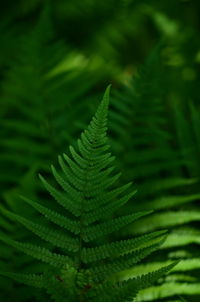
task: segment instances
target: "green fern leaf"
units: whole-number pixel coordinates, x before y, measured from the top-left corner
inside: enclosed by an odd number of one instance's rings
[[[8,238],[4,235],[0,236],[2,241],[48,264],[48,269],[41,275],[22,275],[22,282],[35,286],[43,287],[48,295],[56,302],[67,301],[88,301],[87,299],[94,301],[128,301],[135,296],[140,289],[148,286],[175,265],[173,264],[132,280],[124,281],[120,283],[114,281],[114,274],[129,268],[160,247],[165,240],[165,231],[160,231],[143,235],[135,238],[126,239],[120,238],[110,241],[108,235],[121,229],[141,217],[151,213],[146,211],[122,216],[117,215],[117,210],[127,203],[135,195],[135,191],[131,189],[131,183],[117,187],[117,183],[121,173],[115,173],[112,165],[113,159],[110,153],[106,135],[107,127],[107,119],[110,87],[108,87],[93,119],[78,141],[77,147],[78,151],[71,147],[70,149],[73,159],[66,155],[59,157],[59,163],[61,167],[61,173],[52,165],[52,173],[58,185],[58,189],[49,184],[41,175],[40,178],[45,187],[55,200],[54,209],[49,209],[48,204],[44,205],[23,197],[24,201],[40,213],[39,222],[8,211],[2,207],[2,211],[9,219],[17,221],[44,241],[49,243],[50,249],[30,243],[23,243]],[[19,280],[21,275],[9,273],[1,274]],[[106,281],[112,286],[105,288]],[[101,296],[96,295],[99,289],[101,292]]]

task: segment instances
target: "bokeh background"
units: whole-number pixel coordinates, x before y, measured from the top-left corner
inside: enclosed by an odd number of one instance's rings
[[[165,228],[170,229],[168,238],[158,253],[146,259],[144,263],[118,277],[125,278],[143,272],[143,268],[150,271],[166,263],[172,259],[182,259],[170,275],[140,294],[137,301],[200,301],[200,254],[199,250],[200,238],[200,180],[200,102],[199,97],[200,69],[200,2],[196,0],[117,0],[98,1],[94,0],[53,1],[29,0],[1,2],[0,19],[0,185],[1,205],[31,218],[35,216],[34,212],[20,200],[19,194],[35,198],[48,199],[38,179],[39,171],[49,177],[49,164],[57,162],[57,155],[67,151],[68,145],[74,143],[93,115],[107,85],[112,84],[109,120],[109,138],[112,150],[116,158],[116,165],[122,172],[122,182],[133,180],[138,192],[136,198],[128,206],[125,211],[151,209],[155,210],[154,214],[133,224],[123,235],[128,236]],[[1,242],[0,259],[0,271],[37,271],[40,265]],[[35,301],[30,290],[8,279],[0,277],[0,301]],[[5,217],[2,209],[0,217],[0,232],[21,240],[30,238],[30,234],[19,225]]]

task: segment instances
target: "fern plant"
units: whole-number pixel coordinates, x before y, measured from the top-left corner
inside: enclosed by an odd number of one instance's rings
[[[29,190],[36,191],[37,183],[34,177],[38,171],[46,171],[50,162],[55,160],[54,156],[63,150],[65,142],[72,140],[73,134],[80,131],[74,120],[77,120],[78,113],[83,111],[88,104],[85,94],[94,84],[96,78],[90,76],[90,73],[85,71],[81,68],[58,70],[63,61],[69,57],[72,61],[73,55],[70,49],[66,46],[62,40],[58,40],[54,32],[51,15],[51,11],[49,7],[45,7],[41,13],[34,27],[18,39],[18,47],[15,55],[16,59],[7,67],[2,83],[1,102],[2,100],[3,113],[1,117],[1,140],[0,144],[1,150],[0,162],[1,170],[1,185],[2,191],[7,200],[13,197],[16,192],[15,187],[26,189],[29,183]],[[27,149],[28,151],[29,160],[26,159]],[[13,168],[13,173],[6,172]],[[78,97],[86,102],[78,101]],[[83,122],[86,116],[82,114]],[[75,88],[79,84],[79,90]],[[13,193],[9,188],[13,187]],[[78,123],[81,124],[81,118]],[[8,187],[9,193],[6,192]],[[67,127],[68,131],[64,131]]]
[[[48,165],[56,159],[55,155],[64,150],[64,145],[73,139],[74,134],[79,133],[89,115],[88,102],[90,95],[89,91],[99,77],[91,77],[89,71],[85,71],[83,67],[71,66],[71,61],[76,59],[76,53],[67,47],[62,40],[58,39],[56,35],[51,13],[51,7],[45,4],[33,26],[32,24],[15,33],[15,39],[11,39],[15,44],[11,61],[3,57],[4,66],[1,78],[1,86],[0,94],[2,109],[0,114],[1,118],[0,143],[1,152],[0,157],[0,187],[1,203],[6,204],[10,210],[25,215],[35,216],[35,210],[22,204],[18,196],[23,191],[25,195],[28,191],[31,198],[36,198],[43,194],[43,188],[38,181],[36,176],[39,172],[48,173]],[[11,270],[22,269],[36,265],[31,258],[28,263],[27,258],[19,255],[11,246],[9,252],[4,253],[4,248],[1,244],[0,251],[0,266],[9,261]],[[29,232],[16,224],[11,223],[11,228],[5,221],[5,217],[0,212],[0,229],[4,230],[17,240],[26,240],[28,236],[32,240]],[[5,286],[4,282],[0,282],[0,300],[9,299],[7,294],[14,291]],[[15,297],[17,302],[17,294],[15,290]],[[79,114],[83,119],[78,118]]]
[[[129,268],[157,249],[165,239],[165,231],[161,231],[150,233],[134,238],[113,240],[109,239],[109,234],[114,233],[139,218],[150,213],[150,210],[116,217],[112,215],[129,201],[136,192],[131,190],[131,183],[118,187],[114,186],[121,174],[113,172],[114,168],[111,164],[115,158],[108,151],[106,131],[107,127],[107,117],[110,87],[108,87],[96,113],[88,127],[82,134],[78,142],[78,152],[74,147],[70,147],[71,157],[65,154],[59,157],[59,163],[62,169],[60,173],[52,165],[52,173],[62,190],[55,188],[42,176],[39,176],[43,184],[56,201],[56,206],[48,206],[24,197],[22,199],[42,215],[40,221],[33,221],[2,208],[2,212],[10,219],[17,221],[47,243],[47,245],[20,242],[12,239],[1,233],[0,237],[2,241],[48,264],[44,273],[28,274],[5,272],[1,272],[1,275],[7,276],[24,283],[35,287],[45,289],[47,296],[40,294],[39,299],[44,300],[49,296],[57,302],[72,301],[131,301],[137,294],[140,289],[147,287],[172,268],[174,263],[168,265],[148,274],[144,274],[120,283],[115,281],[115,273]]]
[[[135,211],[148,210],[152,209],[156,211],[154,215],[144,217],[130,225],[122,232],[128,235],[141,235],[148,231],[156,231],[163,228],[169,228],[168,238],[162,246],[157,258],[148,257],[145,264],[136,266],[132,269],[124,272],[119,276],[119,280],[125,280],[136,275],[141,270],[151,271],[167,263],[166,259],[181,257],[182,261],[175,269],[171,281],[162,283],[147,289],[138,296],[138,301],[157,301],[162,298],[173,297],[177,294],[191,297],[196,296],[198,302],[200,291],[198,274],[199,264],[199,256],[198,249],[195,245],[199,244],[199,228],[198,224],[200,217],[197,203],[200,197],[199,190],[199,181],[197,177],[198,167],[197,163],[198,151],[198,111],[191,105],[192,113],[190,117],[184,118],[180,105],[170,108],[169,100],[170,94],[166,97],[163,92],[168,86],[164,71],[168,70],[160,56],[163,46],[158,45],[149,56],[139,72],[123,90],[123,94],[118,92],[112,100],[111,121],[112,144],[120,160],[120,165],[126,172],[125,178],[133,175],[139,189],[137,203],[129,203],[129,209]],[[182,284],[190,277],[192,277],[185,288]],[[172,129],[174,122],[177,127]],[[188,171],[192,171],[190,178]],[[180,150],[176,144],[180,145]]]

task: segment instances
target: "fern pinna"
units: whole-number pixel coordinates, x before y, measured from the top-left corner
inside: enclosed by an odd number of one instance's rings
[[[173,267],[173,263],[147,274],[142,274],[126,281],[116,282],[115,274],[131,267],[160,246],[165,238],[165,231],[158,231],[133,238],[110,241],[108,235],[120,229],[139,218],[150,213],[145,211],[117,217],[113,214],[130,200],[129,199],[136,193],[131,190],[131,183],[119,187],[113,186],[121,175],[113,172],[114,168],[111,164],[115,158],[108,151],[106,131],[107,127],[107,117],[110,87],[108,87],[101,103],[96,113],[88,127],[82,134],[78,142],[78,152],[74,147],[70,147],[71,157],[65,154],[59,157],[59,163],[63,172],[59,173],[52,165],[52,172],[62,191],[54,187],[41,176],[40,177],[45,187],[57,202],[56,209],[23,197],[26,202],[42,215],[40,222],[33,221],[3,209],[2,210],[9,219],[17,221],[49,244],[42,247],[38,244],[20,242],[9,238],[2,234],[0,238],[6,243],[48,264],[46,272],[34,274],[3,272],[1,274],[37,288],[43,288],[45,293],[38,296],[42,300],[48,300],[49,295],[55,302],[68,301],[94,301],[98,302],[105,301],[114,302],[132,301],[140,289],[147,287],[155,281],[162,275]]]

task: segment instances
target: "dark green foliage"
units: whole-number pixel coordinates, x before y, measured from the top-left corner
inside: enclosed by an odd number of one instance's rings
[[[101,185],[99,190],[107,190],[106,198],[111,201],[118,197],[124,207],[115,208],[113,202],[107,209],[107,218],[95,222],[103,213],[98,211],[88,218],[91,226],[85,227],[84,244],[91,248],[91,262],[84,263],[84,268],[98,263],[99,275],[106,277],[110,267],[107,260],[111,261],[114,272],[116,268],[125,269],[131,261],[128,257],[122,262],[106,251],[105,259],[100,260],[101,250],[94,246],[105,246],[114,241],[139,237],[143,240],[147,231],[156,235],[144,247],[143,260],[135,251],[134,258],[141,262],[115,274],[108,280],[108,287],[98,289],[99,299],[123,300],[125,296],[134,295],[132,282],[126,281],[139,275],[157,270],[177,259],[181,259],[168,276],[160,278],[154,285],[140,291],[135,301],[182,301],[199,302],[200,292],[199,222],[200,218],[199,205],[200,194],[199,189],[199,64],[200,60],[199,17],[199,2],[195,0],[147,1],[127,0],[99,2],[95,0],[79,1],[24,0],[10,1],[1,4],[0,39],[0,193],[1,198],[0,213],[0,271],[11,273],[13,278],[0,277],[0,300],[20,302],[49,301],[49,294],[53,297],[55,287],[61,300],[64,295],[60,280],[53,278],[59,270],[63,280],[71,279],[78,273],[73,270],[73,252],[65,253],[63,247],[67,239],[63,234],[71,234],[73,239],[80,236],[79,209],[72,201],[66,209],[64,194],[75,194],[79,198],[76,192],[84,184],[79,177],[73,178],[74,173],[80,173],[77,161],[84,165],[77,148],[70,147],[70,153],[59,157],[60,170],[56,168],[56,156],[66,151],[66,145],[73,144],[87,124],[96,107],[99,96],[106,85],[111,82],[113,86],[109,117],[109,142],[116,157],[116,171],[123,171],[121,177],[113,170],[111,161],[108,170],[103,170],[99,181]],[[58,231],[63,239],[58,247],[38,237],[39,233],[45,240],[49,228],[55,236]],[[15,273],[21,273],[21,280],[25,283],[45,284],[48,292],[17,283]],[[110,281],[124,283],[123,292],[111,293]],[[165,235],[157,235],[163,228],[168,230],[168,236],[156,253],[150,254]],[[95,283],[91,276],[78,274],[79,292],[87,280]],[[95,194],[101,197],[97,190],[96,183],[92,183]],[[58,202],[53,201],[47,193],[48,189]],[[70,266],[66,275],[65,259]],[[59,268],[53,268],[51,264],[57,261]],[[134,180],[134,188],[129,184],[129,180]],[[55,244],[55,237],[47,237]],[[70,248],[76,249],[72,239]],[[123,244],[118,246],[123,254]],[[38,179],[38,172],[41,176],[42,184]],[[54,165],[49,173],[50,162]],[[136,188],[137,196],[131,195]],[[117,248],[114,244],[111,254]],[[44,271],[44,279],[39,275]],[[68,191],[59,188],[60,184]],[[59,252],[63,257],[56,257]],[[91,205],[91,212],[95,210]]]
[[[184,117],[184,109],[172,99],[173,104],[167,104],[164,92],[168,84],[165,74],[166,66],[160,63],[162,51],[165,46],[161,44],[153,51],[132,82],[113,98],[111,115],[113,131],[112,143],[120,159],[120,167],[127,172],[126,177],[133,176],[139,186],[138,195],[139,202],[128,206],[138,211],[155,209],[156,213],[149,217],[145,217],[129,226],[127,234],[139,235],[147,231],[155,231],[161,228],[170,228],[170,234],[160,254],[160,261],[165,257],[183,257],[182,262],[186,280],[189,273],[196,276],[187,287],[183,294],[199,295],[198,285],[199,281],[194,270],[199,268],[191,265],[192,262],[198,261],[198,249],[193,245],[198,243],[198,235],[199,210],[196,203],[199,199],[198,160],[198,111],[194,109],[194,105],[188,105],[189,120]],[[174,279],[169,287],[165,284],[146,290],[139,300],[157,299],[163,297],[172,296],[176,293],[181,293],[183,286],[179,286],[179,280]],[[143,265],[143,269],[152,269],[160,266],[162,262],[156,263],[154,259],[149,257],[150,264]],[[128,276],[133,276],[139,269],[139,267],[127,272]],[[177,266],[177,271],[182,271],[181,264]],[[170,116],[169,106],[175,116]],[[173,120],[175,124],[175,130],[172,126]],[[191,262],[186,262],[190,256]],[[184,263],[189,263],[185,268]],[[125,272],[122,277],[126,276]]]
[[[129,268],[159,247],[163,240],[162,231],[147,234],[131,239],[108,242],[105,238],[111,233],[117,231],[142,216],[149,214],[149,212],[143,212],[112,218],[114,212],[126,204],[135,193],[130,190],[130,184],[118,188],[114,186],[120,176],[113,171],[111,164],[114,159],[108,151],[106,132],[107,128],[107,116],[109,97],[109,87],[93,119],[78,141],[78,151],[72,147],[70,148],[71,158],[64,154],[59,161],[63,173],[59,173],[52,165],[52,172],[62,191],[49,184],[42,176],[40,177],[45,187],[58,203],[57,211],[25,198],[23,199],[45,217],[49,223],[44,220],[37,222],[31,221],[24,217],[2,209],[2,211],[9,219],[17,221],[42,239],[51,244],[51,249],[29,243],[24,243],[10,239],[4,235],[0,236],[4,242],[54,267],[52,272],[48,270],[45,274],[33,275],[6,273],[1,274],[37,288],[44,288],[49,295],[57,302],[66,300],[71,301],[128,301],[134,298],[140,289],[147,287],[175,265],[171,264],[148,274],[137,277],[124,282],[114,283],[110,280],[114,274]],[[157,241],[151,243],[153,239]]]
[[[56,38],[52,24],[50,8],[46,7],[41,13],[33,28],[27,29],[23,33],[14,38],[16,50],[12,60],[3,62],[7,68],[3,74],[1,94],[1,135],[0,146],[1,150],[0,159],[0,188],[1,200],[17,212],[33,216],[35,212],[21,204],[18,195],[27,192],[34,198],[44,190],[37,180],[37,171],[48,173],[48,166],[51,161],[55,161],[56,154],[64,149],[66,142],[72,142],[74,134],[79,133],[88,115],[83,115],[83,121],[79,119],[79,124],[74,123],[77,114],[84,110],[89,113],[88,104],[86,100],[91,98],[87,93],[98,79],[92,79],[90,72],[84,71],[84,68],[79,69],[75,66],[68,64],[73,52],[61,41]],[[15,255],[15,251],[11,249],[6,255],[3,251],[5,247],[1,246],[0,255],[1,260],[10,262],[11,267],[25,267],[30,265],[25,257]],[[26,230],[9,223],[1,214],[1,228],[16,238],[23,239],[30,235]],[[85,101],[78,103],[75,110],[74,105],[80,97]],[[64,69],[60,68],[63,61],[68,61]],[[12,31],[9,31],[5,33],[12,35]]]
[[[39,20],[34,29],[19,39],[20,46],[16,60],[10,67],[6,74],[1,98],[4,109],[4,113],[1,122],[2,127],[1,148],[2,152],[1,157],[1,173],[2,179],[1,183],[5,192],[5,184],[11,186],[15,185],[28,175],[42,169],[46,171],[50,160],[54,160],[55,154],[62,150],[65,143],[66,139],[71,140],[76,127],[71,128],[72,134],[68,125],[72,123],[74,116],[72,107],[77,97],[84,97],[84,93],[92,86],[92,80],[87,74],[80,71],[62,71],[56,70],[58,65],[62,62],[64,56],[69,56],[70,50],[60,41],[55,41],[49,15],[49,10],[44,10]],[[9,169],[14,169],[14,173],[8,173]],[[76,114],[83,107],[79,104],[80,109],[77,108]],[[74,89],[79,82],[79,90]],[[67,111],[71,113],[67,118]],[[59,131],[60,135],[56,136]],[[65,134],[68,128],[67,135]]]

